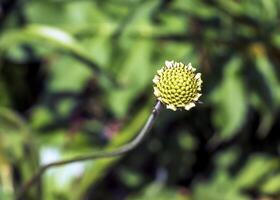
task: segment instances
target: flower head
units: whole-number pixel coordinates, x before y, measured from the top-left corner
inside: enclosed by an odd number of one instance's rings
[[[166,61],[165,66],[158,70],[156,75],[155,75],[153,80],[154,84],[154,93],[158,100],[166,105],[168,109],[176,111],[178,107],[179,108],[183,108],[188,110],[195,106],[195,104],[198,100],[201,95],[201,88],[202,82],[200,73],[195,73],[196,69],[192,67],[191,62],[187,65],[180,63],[172,61]]]

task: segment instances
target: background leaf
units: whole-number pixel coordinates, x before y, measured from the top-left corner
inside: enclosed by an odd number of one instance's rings
[[[222,83],[220,87],[216,89],[215,93],[213,95],[213,100],[216,105],[217,109],[213,117],[216,127],[220,129],[219,135],[221,139],[227,140],[234,136],[242,126],[243,121],[246,116],[246,101],[244,85],[239,75],[241,66],[241,59],[237,57],[234,57],[225,65]]]

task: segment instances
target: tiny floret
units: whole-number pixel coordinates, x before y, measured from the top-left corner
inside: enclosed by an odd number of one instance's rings
[[[201,73],[195,73],[196,69],[190,64],[186,65],[180,62],[180,63],[172,61],[165,61],[165,66],[160,69],[154,77],[153,81],[154,85],[154,94],[160,102],[166,105],[167,108],[175,111],[181,108],[187,110],[189,110],[196,105],[195,104],[199,99],[202,94],[200,93],[202,84]]]

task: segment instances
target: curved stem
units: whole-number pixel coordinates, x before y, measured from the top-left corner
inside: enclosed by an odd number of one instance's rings
[[[18,200],[22,199],[26,191],[32,187],[40,178],[47,169],[54,167],[60,166],[66,164],[83,161],[95,159],[108,158],[113,157],[120,156],[134,149],[143,139],[147,134],[152,127],[158,114],[159,113],[162,106],[162,104],[158,101],[155,106],[153,110],[146,123],[134,140],[133,140],[129,143],[122,146],[112,151],[104,152],[97,152],[92,154],[86,155],[77,156],[77,157],[70,159],[62,160],[54,162],[41,166],[37,172],[24,184],[22,185],[17,194],[16,199]]]

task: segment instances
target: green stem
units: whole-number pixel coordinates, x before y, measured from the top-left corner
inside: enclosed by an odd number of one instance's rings
[[[70,159],[62,160],[50,163],[46,165],[40,167],[38,171],[24,184],[22,185],[17,194],[16,199],[19,200],[23,198],[25,193],[38,181],[47,169],[71,163],[89,160],[107,158],[115,157],[123,155],[128,152],[132,150],[139,145],[144,138],[149,132],[153,125],[157,116],[162,108],[162,104],[158,101],[155,106],[153,110],[146,123],[134,140],[133,140],[129,143],[122,146],[112,151],[104,152],[97,152],[92,154],[86,155],[77,156],[77,157]]]

